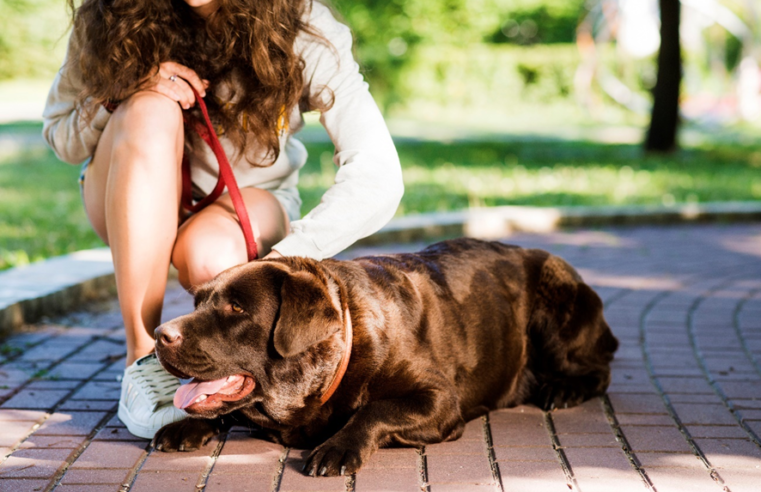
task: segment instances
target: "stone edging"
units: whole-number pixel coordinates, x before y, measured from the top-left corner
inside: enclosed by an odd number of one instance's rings
[[[395,219],[377,233],[359,241],[358,245],[374,245],[392,242],[407,242],[465,235],[486,238],[502,238],[514,231],[533,232],[549,232],[563,227],[658,224],[690,222],[733,222],[761,220],[761,202],[726,202],[718,203],[678,205],[669,207],[654,206],[604,207],[565,207],[551,208],[510,206],[474,209],[456,212],[424,214]],[[83,251],[51,259],[26,267],[13,269],[0,273],[0,338],[7,335],[26,323],[31,323],[45,316],[65,312],[84,302],[113,295],[116,290],[110,252],[104,248]]]

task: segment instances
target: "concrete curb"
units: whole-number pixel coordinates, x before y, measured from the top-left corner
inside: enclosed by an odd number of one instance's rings
[[[34,322],[45,316],[61,313],[74,308],[84,302],[115,295],[114,273],[110,251],[106,248],[101,249],[86,250],[36,263],[27,267],[16,268],[0,273],[0,337],[5,337],[24,324]]]
[[[667,206],[577,207],[536,207],[508,206],[470,209],[462,211],[424,214],[393,219],[388,225],[373,235],[358,241],[359,245],[373,245],[391,242],[407,242],[463,235],[484,238],[503,238],[514,232],[548,233],[559,228],[620,225],[642,225],[705,222],[744,222],[761,220],[761,202],[724,202]]]
[[[466,235],[484,238],[503,238],[516,231],[545,233],[565,227],[621,225],[671,224],[693,222],[726,222],[761,221],[761,202],[726,202],[718,203],[678,205],[672,206],[586,207],[562,207],[554,208],[507,206],[441,213],[423,214],[395,219],[377,233],[359,241],[357,245],[364,246],[395,242],[401,243]],[[55,258],[26,267],[13,269],[0,273],[0,337],[6,336],[25,324],[34,322],[45,316],[61,313],[72,309],[86,301],[112,296],[115,292],[114,272],[109,250],[104,248],[83,251]]]

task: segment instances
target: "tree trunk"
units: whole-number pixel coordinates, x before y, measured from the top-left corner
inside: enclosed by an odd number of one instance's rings
[[[654,99],[650,126],[644,147],[648,151],[667,152],[677,149],[677,132],[679,120],[679,99],[682,67],[679,29],[680,23],[680,0],[659,0],[661,16],[661,43],[658,58],[658,70],[657,81],[653,91]]]

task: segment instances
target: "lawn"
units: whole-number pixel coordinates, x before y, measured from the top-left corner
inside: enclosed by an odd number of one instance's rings
[[[474,206],[515,205],[554,206],[651,204],[740,200],[761,200],[761,144],[728,144],[689,148],[671,156],[644,156],[638,145],[616,145],[577,141],[524,139],[513,141],[455,142],[401,141],[397,145],[404,169],[406,193],[397,215],[461,209]],[[0,269],[102,244],[89,227],[81,205],[77,183],[78,167],[62,164],[46,149],[0,155]],[[323,192],[333,182],[332,146],[325,143],[309,143],[310,159],[300,178],[304,213],[317,204]],[[0,135],[36,133],[39,125],[0,126]]]

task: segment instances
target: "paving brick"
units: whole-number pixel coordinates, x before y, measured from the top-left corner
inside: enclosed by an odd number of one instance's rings
[[[308,491],[343,492],[346,488],[346,477],[312,477],[304,475],[301,470],[305,461],[309,454],[309,451],[296,451],[292,450],[286,460],[281,479],[279,492]]]
[[[93,410],[114,411],[117,409],[118,401],[114,400],[76,400],[68,399],[59,408],[58,406],[59,411],[76,410]]]
[[[669,394],[676,393],[699,394],[713,394],[715,393],[703,377],[659,377],[659,381],[664,392]]]
[[[485,442],[456,440],[458,441],[453,441],[429,445],[425,447],[425,452],[427,456],[440,455],[471,455],[486,456],[487,451]]]
[[[428,480],[432,483],[479,483],[488,484],[493,483],[493,476],[487,456],[457,455],[437,455],[427,457]]]
[[[44,436],[33,434],[20,445],[20,448],[24,449],[37,448],[53,448],[74,449],[80,446],[84,442],[85,438],[84,436]]]
[[[36,492],[44,490],[48,483],[48,480],[28,479],[4,479],[0,475],[0,489],[4,492]]]
[[[642,451],[664,451],[681,452],[690,453],[691,449],[680,432],[675,427],[647,426],[638,427],[630,426],[625,430],[627,439],[633,450],[637,452]]]
[[[37,421],[46,415],[45,412],[36,410],[10,409],[0,408],[0,422],[11,421]]]
[[[479,441],[484,439],[483,421],[479,418],[466,423],[465,428],[463,434],[459,439],[463,441],[468,440],[479,440]]]
[[[617,415],[625,413],[646,414],[666,414],[667,412],[663,401],[660,396],[652,395],[635,395],[629,394],[609,393],[609,398],[614,409]]]
[[[534,426],[521,428],[517,426],[494,423],[491,426],[492,441],[494,446],[538,446],[549,445],[551,442],[548,432],[544,426]]]
[[[79,484],[109,484],[120,485],[125,482],[131,470],[127,469],[68,469],[60,482],[64,485]]]
[[[269,475],[229,475],[212,473],[208,479],[206,485],[205,492],[270,492],[273,488],[273,477]]]
[[[37,435],[88,435],[103,419],[107,414],[104,412],[57,412],[49,417],[36,432]]]
[[[645,470],[658,492],[682,492],[686,491],[695,492],[715,492],[722,489],[717,484],[710,476],[707,470],[699,472],[688,468],[651,468]]]
[[[714,467],[735,469],[740,468],[749,468],[754,469],[761,466],[761,449],[748,439],[695,439],[696,443],[704,453],[709,461]]]
[[[374,492],[372,491],[397,492],[418,491],[421,489],[420,485],[420,476],[418,470],[414,468],[385,469],[381,468],[374,468],[366,469],[363,468],[356,474],[355,487],[356,492]]]
[[[73,468],[131,468],[144,453],[147,445],[147,441],[135,442],[119,442],[97,441],[91,443],[78,459],[70,466]]]
[[[282,446],[245,435],[231,434],[227,439],[214,466],[215,473],[229,474],[233,473],[252,474],[274,474],[279,466],[279,460],[283,453]]]
[[[732,492],[758,492],[759,487],[759,483],[761,483],[761,466],[760,468],[750,469],[746,468],[738,469],[722,469],[720,473],[725,482],[730,485]]]
[[[56,492],[118,492],[123,489],[119,486],[115,484],[101,484],[91,485],[78,484],[74,485],[60,485],[55,488]]]
[[[132,435],[125,427],[105,427],[96,434],[93,440],[96,441],[138,441],[144,443],[148,440]]]
[[[611,432],[610,425],[601,410],[596,415],[588,412],[582,413],[565,413],[571,410],[559,410],[552,413],[556,431],[558,433],[600,433]]]
[[[5,462],[0,465],[0,477],[5,478],[51,478],[72,452],[70,449],[19,449],[12,454]]]
[[[582,469],[595,469],[603,468],[607,470],[614,470],[622,472],[634,472],[633,468],[622,450],[615,451],[607,448],[565,448],[564,452],[575,474]]]
[[[497,461],[546,461],[557,462],[558,458],[555,450],[548,446],[543,447],[493,447],[496,462]]]
[[[599,475],[587,477],[577,477],[577,481],[584,492],[608,492],[612,491],[619,492],[641,492],[646,489],[644,483],[639,476],[633,476],[625,478],[621,478],[614,476],[604,476]]]
[[[722,382],[720,385],[723,392],[729,399],[746,397],[749,395],[761,395],[761,381],[754,381],[752,382]]]
[[[162,471],[144,472],[140,471],[130,491],[135,492],[195,492],[199,476],[199,472],[192,472],[184,471],[176,472]]]
[[[68,359],[68,361],[75,362],[109,362],[111,358],[116,358],[121,356],[126,352],[124,345],[119,344],[104,340],[100,340],[90,344],[83,350]]]
[[[363,464],[363,469],[380,468],[410,468],[417,469],[420,457],[417,449],[409,448],[384,448],[379,450],[371,456],[367,463]]]
[[[35,422],[25,421],[10,421],[1,423],[2,429],[2,433],[0,433],[0,447],[12,447],[32,431]]]
[[[761,395],[757,398],[734,398],[733,402],[738,409],[757,409],[761,410]]]
[[[72,395],[72,399],[85,400],[119,400],[121,388],[120,383],[113,381],[93,381],[86,384]]]
[[[615,416],[621,426],[625,427],[629,425],[635,425],[639,426],[654,425],[666,426],[675,424],[673,420],[669,415],[663,414],[621,414]]]
[[[720,403],[720,401],[715,394],[669,394],[669,399],[671,403],[685,403],[712,404],[716,404]]]
[[[66,379],[84,380],[89,378],[106,366],[101,363],[87,363],[65,362],[52,369],[49,373],[49,377],[56,377]]]
[[[500,462],[499,467],[505,491],[518,491],[567,492],[572,489],[567,483],[566,478],[558,462]]]
[[[219,442],[218,438],[213,438],[206,445],[199,449],[191,452],[171,452],[153,451],[148,457],[141,468],[141,473],[155,471],[196,471],[200,472],[206,468],[211,462],[211,454],[215,449]]]
[[[710,425],[689,425],[685,426],[693,438],[718,438],[741,439],[747,438],[747,433],[742,428],[737,425],[728,426]]]
[[[692,453],[665,453],[643,452],[638,452],[636,455],[642,467],[647,468],[690,468],[700,472],[706,468],[698,457]]]
[[[500,488],[495,484],[461,484],[429,484],[429,488],[431,492],[499,492]],[[413,492],[417,492],[420,488],[411,488],[405,489]],[[378,490],[384,490],[382,487]]]
[[[557,436],[561,446],[564,447],[611,447],[620,448],[622,444],[617,441],[615,435],[611,432],[606,433],[588,434],[560,434]]]
[[[744,420],[753,421],[761,421],[761,410],[755,409],[741,409],[740,412]]]
[[[41,389],[66,390],[70,390],[76,387],[80,383],[76,381],[62,380],[57,380],[53,379],[43,378],[34,381],[28,384],[24,389],[37,390]]]
[[[34,390],[24,389],[19,392],[2,405],[3,408],[34,409],[50,409],[69,394],[69,390]]]
[[[702,424],[729,425],[736,424],[736,420],[725,406],[721,404],[689,404],[673,403],[673,407],[683,424]]]
[[[24,352],[20,359],[24,361],[56,361],[62,359],[83,345],[80,343],[68,343],[68,341],[60,337],[53,340],[48,341]]]
[[[107,422],[106,427],[125,427],[125,426],[118,417],[119,416],[115,415]]]

